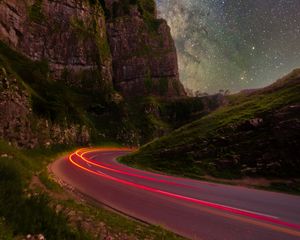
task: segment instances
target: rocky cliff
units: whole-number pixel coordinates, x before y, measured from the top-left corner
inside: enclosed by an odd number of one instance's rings
[[[134,144],[151,139],[157,128],[149,119],[145,110],[143,120],[134,121],[136,109],[140,106],[131,107],[129,102],[121,96],[130,97],[155,95],[170,97],[185,96],[185,92],[179,80],[176,52],[169,28],[164,20],[157,20],[155,2],[142,0],[131,1],[95,0],[68,0],[63,1],[53,0],[2,0],[0,4],[0,57],[1,63],[0,136],[15,145],[28,147],[45,146],[56,144],[86,144],[93,139],[105,139],[109,137]],[[150,125],[147,135],[139,131],[139,124]],[[121,93],[116,95],[115,90]]]
[[[186,94],[179,80],[176,51],[169,29],[165,21],[156,19],[155,1],[116,1],[108,0],[104,1],[80,0],[63,1],[47,0],[28,0],[24,1],[12,0],[5,0],[0,2],[0,39],[16,50],[32,60],[44,60],[49,63],[50,71],[50,78],[57,81],[62,81],[68,85],[83,88],[89,88],[98,91],[102,90],[106,92],[113,86],[125,96],[152,94],[166,96],[182,96]]]
[[[12,145],[20,147],[33,148],[37,146],[43,146],[48,147],[51,145],[56,144],[67,145],[76,143],[79,144],[87,144],[90,139],[89,129],[83,125],[73,123],[63,124],[59,124],[44,117],[37,117],[32,108],[30,94],[24,85],[22,85],[12,73],[7,71],[5,67],[0,62],[0,138],[5,139]]]
[[[185,92],[183,87],[179,80],[176,49],[166,21],[161,19],[157,19],[156,14],[155,2],[153,0],[143,1],[136,1],[136,4],[131,4],[127,1],[118,1],[106,0],[106,6],[109,12],[107,24],[108,37],[113,61],[113,76],[115,87],[126,95],[144,95],[151,94],[163,96],[184,96]]]
[[[110,86],[112,82],[111,58],[106,34],[105,20],[101,6],[95,4],[91,6],[87,1],[60,1],[38,0],[31,1],[7,0],[0,2],[0,39],[19,52],[23,54],[32,60],[46,60],[49,64],[51,72],[51,79],[63,81],[69,85],[86,88],[87,87],[98,90],[101,90]]]

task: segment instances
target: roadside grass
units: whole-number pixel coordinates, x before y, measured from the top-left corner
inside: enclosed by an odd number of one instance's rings
[[[45,186],[47,190],[58,193],[62,193],[63,191],[63,190],[58,183],[56,183],[54,179],[53,179],[51,175],[50,176],[47,169],[44,169],[39,175],[39,179],[44,186]]]
[[[131,218],[112,211],[102,207],[95,207],[94,204],[97,205],[97,203],[93,204],[92,200],[90,204],[83,203],[85,204],[78,203],[73,200],[69,200],[61,202],[64,206],[75,209],[83,213],[88,216],[92,216],[96,220],[104,222],[107,226],[110,231],[115,234],[124,234],[128,236],[132,236],[138,239],[149,239],[158,240],[167,239],[174,240],[185,239],[181,237],[162,228],[162,227],[139,222],[138,220],[131,219]]]
[[[4,219],[0,219],[0,240],[13,240],[14,238],[13,239],[13,234],[11,230],[6,224],[4,221]]]
[[[77,229],[71,228],[67,223],[66,217],[59,213],[56,213],[49,205],[51,199],[45,194],[32,191],[28,186],[33,175],[41,171],[52,159],[58,155],[59,151],[53,150],[26,150],[20,150],[12,147],[0,140],[0,214],[3,218],[1,223],[1,227],[5,226],[5,229],[11,229],[14,236],[20,235],[35,234],[43,233],[47,239],[90,239],[89,235]],[[6,235],[9,240],[9,230]]]
[[[299,181],[297,182],[293,182],[289,183],[283,182],[275,182],[270,184],[270,186],[264,187],[258,187],[260,186],[256,187],[263,190],[268,190],[278,192],[282,192],[291,194],[296,195],[300,195],[300,183]]]

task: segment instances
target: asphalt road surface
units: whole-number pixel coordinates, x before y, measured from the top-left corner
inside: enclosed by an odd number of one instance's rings
[[[236,186],[231,186],[162,175],[139,170],[122,165],[116,161],[117,157],[127,154],[132,150],[123,148],[102,148],[100,149],[82,149],[72,154],[67,158],[57,160],[51,167],[56,176],[79,191],[110,207],[133,217],[149,223],[162,226],[178,234],[191,239],[217,240],[300,240],[300,197],[291,195],[257,190]]]

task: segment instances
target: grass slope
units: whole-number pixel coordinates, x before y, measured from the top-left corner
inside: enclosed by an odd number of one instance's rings
[[[296,130],[299,122],[299,108],[292,108],[300,104],[300,70],[296,70],[289,75],[270,86],[248,94],[237,94],[228,97],[229,104],[220,108],[206,116],[182,127],[163,137],[144,146],[137,152],[121,159],[122,162],[139,168],[162,171],[173,174],[195,178],[201,178],[204,174],[222,178],[239,178],[246,175],[284,178],[289,177],[299,177],[300,170],[299,151],[297,147],[299,143],[299,131]],[[253,119],[260,119],[264,122],[255,127],[251,125]]]

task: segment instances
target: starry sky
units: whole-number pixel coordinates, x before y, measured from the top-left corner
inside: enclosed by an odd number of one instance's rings
[[[169,24],[177,47],[181,80],[186,88],[197,90],[201,92],[214,93],[221,89],[236,92],[242,89],[256,88],[268,85],[292,70],[300,67],[300,0],[156,0],[160,17],[165,18]]]

